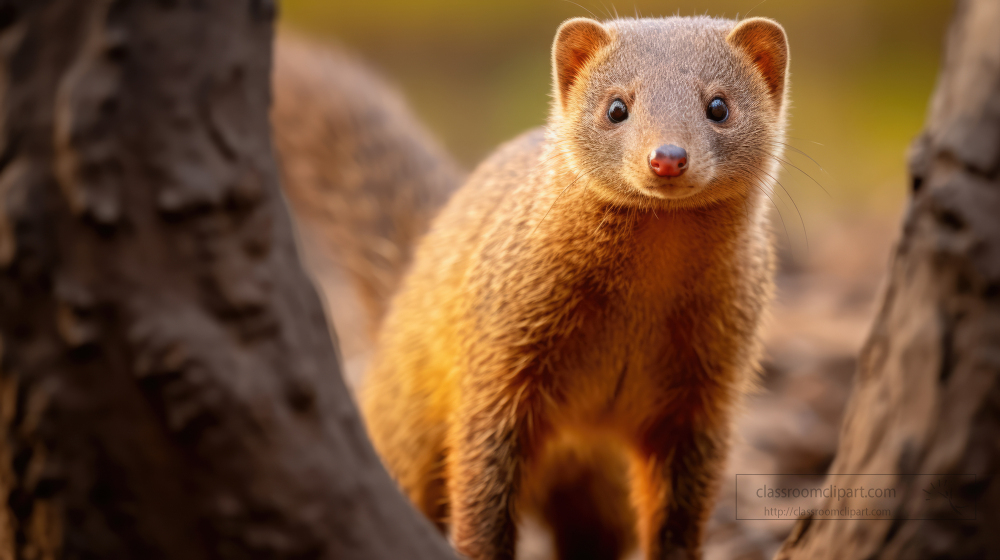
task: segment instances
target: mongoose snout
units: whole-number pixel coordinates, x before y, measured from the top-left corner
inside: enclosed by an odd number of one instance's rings
[[[687,153],[684,148],[671,144],[667,144],[654,149],[649,156],[649,164],[651,169],[657,176],[664,177],[677,177],[683,174],[687,167]]]

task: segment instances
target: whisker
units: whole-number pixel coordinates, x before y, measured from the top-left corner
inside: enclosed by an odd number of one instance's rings
[[[605,211],[601,221],[592,233],[591,236],[596,236],[597,233],[603,225],[606,220],[609,213],[611,209],[611,205],[609,204]]]
[[[603,1],[600,1],[602,7],[607,14],[608,18],[611,19],[612,19],[612,15]]]
[[[744,19],[748,17],[750,13],[751,12],[762,4],[766,2],[768,0],[761,0],[745,14],[744,15]],[[739,19],[739,17],[736,18]]]
[[[774,183],[778,184],[788,197],[795,209],[800,219],[800,221],[804,235],[807,254],[809,250],[809,245],[808,234],[802,214],[793,198],[786,188],[782,184],[782,183],[766,171],[758,168],[757,170],[771,178]]]
[[[780,145],[801,155],[809,159],[813,163],[822,171],[828,175],[824,167],[820,164],[806,152],[796,147],[791,145],[784,142],[776,141],[771,141],[771,145]]]
[[[783,219],[783,215],[777,205],[775,204],[773,199],[761,185],[755,182],[750,183],[757,188],[771,201],[772,205],[776,210],[779,216],[779,220],[782,225],[783,229],[785,233],[790,246],[791,246],[791,241],[789,233],[786,225]]]
[[[791,139],[801,140],[807,142],[808,142],[821,146],[825,146],[824,144],[811,140],[805,139],[800,137],[788,136],[787,137]]]
[[[774,158],[784,165],[790,166],[798,171],[807,177],[815,183],[826,195],[832,199],[833,197],[829,191],[817,180],[808,173],[803,170],[802,169],[781,157],[772,155],[771,153],[770,157]]]
[[[754,179],[758,181],[762,184],[768,183],[762,175],[762,170],[751,163],[753,162],[743,162],[748,169],[753,175]],[[785,209],[791,210],[787,203],[779,196],[777,201],[781,202]],[[772,187],[771,192],[777,194]],[[776,205],[776,209],[781,210]]]
[[[592,172],[594,170],[584,170],[579,173],[557,196],[535,228],[534,228],[529,236],[531,238],[547,217],[563,194],[582,177]]]
[[[544,160],[540,161],[533,167],[529,171],[526,176],[538,170],[543,166],[567,154],[560,150],[558,152]]]
[[[582,9],[586,11],[595,19],[599,19],[591,10],[576,2],[572,0],[563,0],[565,1],[575,5]]]
[[[775,155],[764,149],[752,146],[749,146],[749,148],[758,152],[777,161],[788,171],[787,166],[789,166],[798,171],[815,183],[826,195],[832,199],[833,197],[825,187],[817,180],[804,170],[785,159]]]

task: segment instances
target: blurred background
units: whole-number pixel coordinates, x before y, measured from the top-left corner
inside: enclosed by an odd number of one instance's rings
[[[773,318],[766,332],[767,353],[760,392],[752,396],[738,424],[738,438],[708,537],[706,558],[770,559],[791,528],[793,521],[740,521],[734,506],[751,502],[732,485],[735,473],[800,473],[822,478],[836,451],[840,424],[860,349],[870,328],[908,192],[906,158],[909,145],[921,129],[939,65],[952,3],[946,0],[723,0],[617,3],[609,0],[401,1],[286,0],[282,5],[282,29],[362,60],[365,71],[336,71],[328,89],[320,82],[319,98],[296,94],[295,83],[315,74],[307,49],[286,48],[278,63],[276,133],[286,173],[285,184],[300,222],[303,251],[338,333],[350,385],[360,383],[372,345],[371,328],[384,308],[406,252],[380,269],[390,279],[371,291],[367,312],[347,278],[377,260],[369,256],[349,257],[329,258],[323,254],[323,237],[336,246],[357,246],[357,231],[378,230],[371,239],[397,239],[402,248],[411,238],[395,226],[409,219],[411,200],[392,210],[362,188],[364,178],[383,169],[367,159],[381,150],[360,149],[365,140],[342,146],[340,161],[317,151],[315,157],[301,155],[326,144],[322,131],[304,134],[324,112],[300,109],[327,103],[326,113],[358,112],[356,98],[369,95],[368,67],[400,91],[417,118],[467,172],[503,141],[546,121],[550,87],[549,49],[557,25],[568,17],[658,16],[706,14],[723,17],[768,16],[782,23],[788,34],[791,52],[790,145],[775,202],[774,226],[781,259]],[[321,188],[306,188],[325,164],[340,183],[352,177],[359,190],[337,199]],[[551,550],[544,531],[528,519],[520,558],[546,558]],[[382,172],[388,201],[401,180]],[[355,136],[380,136],[360,116]],[[435,143],[417,133],[411,146],[435,150]],[[442,185],[458,181],[462,171],[445,170]],[[345,120],[329,125],[344,138]],[[397,224],[383,234],[374,223]],[[430,154],[426,160],[446,160],[448,156]],[[382,254],[382,242],[370,254]],[[782,474],[768,482],[779,486]]]

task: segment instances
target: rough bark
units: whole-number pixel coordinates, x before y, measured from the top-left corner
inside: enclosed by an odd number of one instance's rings
[[[400,495],[380,465],[339,374],[337,357],[319,302],[298,261],[288,214],[281,197],[268,132],[270,48],[275,7],[270,0],[22,0],[0,3],[0,491],[0,558],[446,558],[448,546]]]
[[[897,495],[880,503],[893,510],[892,521],[801,519],[777,557],[783,559],[850,558],[987,558],[1000,550],[1000,414],[1000,144],[1000,43],[995,35],[1000,26],[1000,4],[994,0],[960,0],[946,40],[945,59],[925,129],[911,153],[912,196],[893,261],[883,304],[860,360],[838,450],[828,482],[842,488],[855,488],[864,477],[853,473],[890,473]],[[950,512],[949,500],[929,499],[926,478],[907,476],[914,473],[975,475],[951,478],[951,497],[975,509]],[[872,502],[862,499],[827,500],[822,507],[866,507]]]

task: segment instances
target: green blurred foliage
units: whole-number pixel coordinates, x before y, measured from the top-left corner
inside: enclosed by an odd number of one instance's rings
[[[787,154],[790,165],[782,174],[781,182],[808,220],[828,208],[899,207],[906,194],[906,150],[921,128],[939,64],[944,31],[951,13],[950,0],[717,0],[617,3],[607,0],[508,0],[488,2],[469,0],[426,0],[418,3],[399,0],[286,0],[283,6],[283,23],[317,37],[334,39],[362,56],[402,88],[416,112],[469,169],[501,142],[545,121],[549,103],[549,48],[559,22],[572,16],[611,17],[615,11],[624,16],[656,16],[706,14],[723,17],[766,16],[780,21],[787,31],[791,47],[791,145],[809,156],[793,151]],[[795,209],[783,192],[777,204],[790,228],[799,227]]]

